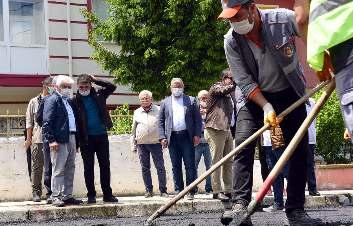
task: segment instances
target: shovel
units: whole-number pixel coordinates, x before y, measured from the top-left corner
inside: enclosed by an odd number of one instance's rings
[[[265,124],[265,125],[248,138],[234,149],[228,154],[216,163],[208,170],[201,175],[194,181],[183,190],[176,196],[166,203],[166,204],[162,206],[148,218],[144,224],[145,226],[149,226],[153,225],[153,220],[157,218],[163,214],[178,201],[182,198],[192,189],[204,180],[207,176],[211,174],[226,162],[226,161],[240,153],[243,149],[245,147],[256,139],[261,136],[264,131],[270,128],[269,124]],[[305,102],[313,95],[320,90],[330,82],[328,81],[324,81],[317,86],[290,106],[279,115],[276,118],[280,121],[291,112],[299,106]]]
[[[335,88],[335,81],[333,78],[329,83],[326,89],[320,97],[310,113],[309,113],[304,121],[279,159],[264,182],[262,186],[255,196],[255,198],[249,205],[246,213],[242,216],[237,217],[235,224],[239,225],[242,223],[252,215],[260,204],[279,174],[280,174],[292,155],[305,134],[308,128],[328,99]],[[234,219],[230,218],[226,218],[222,216],[221,221],[222,224],[227,225]]]

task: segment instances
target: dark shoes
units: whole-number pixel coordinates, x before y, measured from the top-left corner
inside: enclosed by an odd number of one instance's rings
[[[56,200],[55,198],[52,202],[52,205],[56,207],[64,207],[65,205],[65,203],[61,200],[56,198]]]
[[[87,202],[87,204],[95,204],[96,202],[96,197],[88,197]]]
[[[300,209],[295,209],[286,214],[288,221],[288,225],[293,226],[312,226],[325,225],[322,221],[318,219],[314,219],[309,216],[304,210]]]
[[[154,193],[153,195],[153,192],[147,191],[144,196],[145,198],[149,198],[153,197]]]
[[[222,192],[218,193],[214,193],[213,195],[213,199],[217,199],[223,201],[229,201],[231,198],[231,194],[229,193],[225,194]]]
[[[70,198],[66,200],[63,200],[64,204],[67,205],[79,205],[83,203],[83,201],[78,199],[72,198]]]
[[[317,191],[309,191],[309,195],[312,196],[320,196],[320,193]]]
[[[162,192],[161,194],[160,192],[160,197],[166,198],[170,197],[169,196],[167,192]]]
[[[40,202],[41,200],[40,196],[36,193],[33,193],[33,197],[32,198],[33,202]]]
[[[46,203],[48,204],[52,204],[53,202],[52,198],[49,196],[48,198],[47,196]]]
[[[109,197],[104,197],[103,200],[105,202],[118,203],[119,202],[118,198],[114,197],[115,196],[111,196]]]
[[[245,213],[246,215],[247,210],[247,206],[242,203],[235,203],[232,208],[231,210],[226,210],[223,214],[221,218],[221,223],[224,225],[229,225],[233,220],[235,223],[235,225],[244,226],[253,226],[252,222],[250,217],[245,219],[244,218]]]
[[[189,193],[184,197],[188,200],[193,200],[194,198],[194,194],[193,193]]]

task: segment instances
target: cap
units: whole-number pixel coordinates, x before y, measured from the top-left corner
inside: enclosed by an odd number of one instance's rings
[[[251,0],[222,0],[222,6],[223,10],[219,16],[218,15],[218,19],[228,19],[236,15],[240,9],[242,5],[250,1]]]

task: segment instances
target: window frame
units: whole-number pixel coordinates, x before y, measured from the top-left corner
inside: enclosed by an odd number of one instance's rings
[[[3,23],[2,25],[4,29],[4,40],[0,40],[0,46],[14,47],[29,48],[47,48],[48,44],[48,34],[47,13],[47,2],[46,0],[42,0],[43,2],[43,6],[44,22],[44,26],[43,30],[45,33],[45,39],[44,37],[45,43],[43,44],[31,44],[19,43],[11,42],[10,39],[10,19],[9,0],[0,0],[3,4]]]

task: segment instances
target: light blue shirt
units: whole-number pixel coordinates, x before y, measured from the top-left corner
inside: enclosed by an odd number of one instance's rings
[[[66,98],[61,95],[60,95],[62,98],[62,100],[65,106],[66,110],[68,114],[69,124],[69,128],[70,132],[76,132],[76,128],[75,117],[72,109]]]

